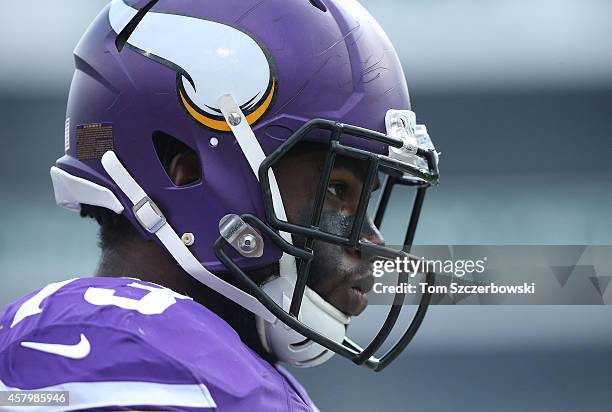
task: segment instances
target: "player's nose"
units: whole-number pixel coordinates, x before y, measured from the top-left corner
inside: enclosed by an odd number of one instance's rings
[[[361,233],[360,239],[378,246],[385,246],[385,241],[383,236],[379,229],[374,225],[373,220],[368,215],[364,221]]]

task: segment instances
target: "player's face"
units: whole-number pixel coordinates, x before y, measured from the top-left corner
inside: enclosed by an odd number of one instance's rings
[[[308,285],[342,312],[354,316],[360,314],[367,306],[367,293],[373,286],[372,264],[371,260],[350,248],[318,241],[314,241],[312,247],[315,257],[312,263]],[[366,164],[360,160],[338,157],[332,171],[323,209],[320,230],[342,236],[348,236],[357,211],[366,171]],[[289,222],[309,226],[313,201],[326,154],[325,150],[313,150],[291,156],[281,163],[276,171]],[[381,245],[385,242],[380,233],[374,226],[369,215],[362,226],[361,238],[373,243]],[[303,245],[305,240],[294,236],[294,242],[299,245]]]

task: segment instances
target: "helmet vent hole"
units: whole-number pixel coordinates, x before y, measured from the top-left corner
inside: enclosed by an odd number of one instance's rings
[[[153,132],[153,143],[158,157],[162,166],[169,178],[175,186],[181,187],[193,184],[202,180],[202,175],[200,163],[197,153],[190,147],[178,139],[166,133],[159,131]]]
[[[311,4],[320,10],[324,12],[328,11],[327,10],[327,8],[325,5],[322,0],[309,0]]]

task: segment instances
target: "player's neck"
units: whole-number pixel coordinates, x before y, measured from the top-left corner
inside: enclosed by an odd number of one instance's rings
[[[180,292],[178,289],[182,289],[179,281],[182,277],[183,271],[166,251],[153,242],[138,239],[133,241],[127,242],[102,250],[97,270],[95,276],[100,277],[134,277],[162,285]]]

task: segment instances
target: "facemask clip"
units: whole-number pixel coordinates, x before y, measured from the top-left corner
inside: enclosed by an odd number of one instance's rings
[[[400,148],[389,146],[389,157],[405,162],[423,171],[429,171],[426,160],[417,155],[418,149],[433,151],[436,156],[435,148],[425,125],[417,125],[416,120],[416,114],[408,110],[395,110],[391,109],[386,112],[385,120],[387,135],[394,138],[399,139],[403,142],[403,146]]]
[[[264,244],[263,237],[251,226],[245,222],[237,215],[230,214],[223,217],[219,223],[219,230],[222,237],[239,253],[243,256],[249,258],[257,258],[263,256]]]

